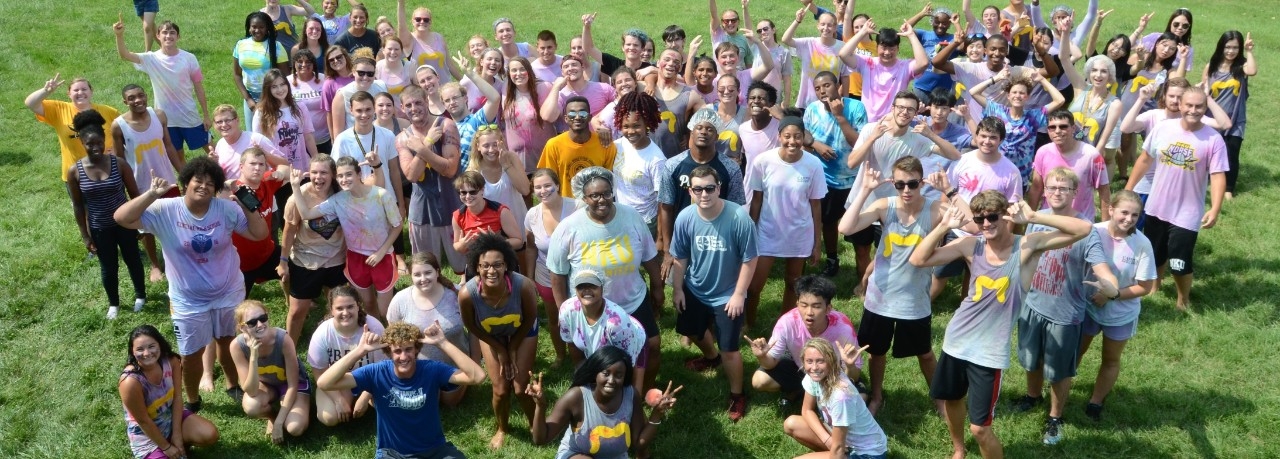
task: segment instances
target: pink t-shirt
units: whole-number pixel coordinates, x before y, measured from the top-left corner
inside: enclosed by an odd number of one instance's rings
[[[828,326],[819,336],[812,336],[805,324],[799,309],[792,309],[780,317],[773,328],[772,336],[769,340],[772,344],[766,354],[772,358],[777,359],[788,359],[800,365],[799,358],[806,342],[812,338],[823,338],[829,341],[834,345],[852,343],[855,347],[859,346],[852,322],[846,315],[838,311],[833,310],[827,313]],[[863,361],[860,356],[854,365],[858,368],[863,368]]]
[[[228,180],[240,179],[240,154],[255,145],[269,154],[287,158],[286,154],[282,151],[268,138],[256,132],[243,132],[235,143],[230,143],[224,138],[219,140],[214,149],[214,153],[217,157],[217,161],[223,170]]]
[[[391,228],[400,226],[401,218],[392,195],[383,188],[374,186],[369,189],[365,196],[357,198],[350,191],[344,190],[334,195],[315,208],[327,218],[337,218],[342,226],[348,250],[363,255],[373,255],[385,242]]]
[[[849,74],[849,70],[838,56],[838,52],[843,46],[843,41],[837,40],[830,46],[823,45],[821,37],[805,37],[794,39],[796,55],[800,60],[800,67],[801,71],[799,92],[795,101],[795,106],[804,107],[818,99],[812,84],[813,79],[820,71],[829,71],[840,77]]]
[[[598,82],[590,81],[586,85],[581,92],[575,91],[567,84],[560,90],[559,97],[559,102],[562,113],[569,97],[580,96],[584,97],[588,100],[590,107],[590,114],[593,118],[611,101],[617,96],[614,88],[607,84]]]
[[[952,63],[956,82],[967,88],[971,88],[983,81],[991,78],[995,75],[985,62],[977,63],[956,61]],[[1002,84],[991,84],[983,93],[987,98],[989,103],[995,102],[1000,104],[1007,105],[1007,98]],[[967,89],[964,93],[966,103],[972,119],[979,122],[983,117],[984,107],[977,103]],[[1010,69],[1012,74],[1014,69]]]
[[[908,88],[912,80],[917,76],[911,73],[911,60],[898,59],[892,66],[886,66],[881,63],[879,57],[873,57],[855,56],[857,67],[857,72],[862,75],[862,102],[866,109],[869,123],[877,121],[891,112],[895,94]]]
[[[470,78],[464,77],[459,84],[466,90],[468,101],[468,105],[471,112],[477,112],[481,110],[487,101],[487,99]],[[491,84],[499,94],[501,96],[505,94],[506,84],[505,80],[498,79]]]
[[[295,100],[306,112],[311,126],[314,139],[317,144],[321,144],[330,141],[331,137],[327,122],[327,113],[324,108],[324,104],[321,99],[323,87],[323,75],[317,75],[317,79],[310,81],[296,81],[295,75],[288,76],[291,86],[291,90]]]
[[[1204,198],[1211,174],[1227,172],[1229,168],[1224,140],[1216,130],[1205,125],[1194,131],[1185,131],[1180,120],[1167,120],[1156,125],[1146,138],[1143,150],[1154,159],[1152,166],[1155,170],[1150,196],[1147,202],[1146,213],[1177,226],[1192,231],[1198,231],[1205,211]]]
[[[542,82],[546,82],[550,83],[554,82],[556,78],[562,76],[562,72],[561,65],[563,56],[557,55],[553,63],[544,66],[539,59],[531,59],[530,64],[532,71],[536,78]]]
[[[309,170],[310,155],[307,149],[305,135],[313,133],[314,129],[310,121],[311,117],[305,106],[299,105],[299,113],[295,113],[291,107],[282,107],[282,114],[278,119],[274,128],[267,130],[271,140],[280,150],[291,167],[298,170]],[[262,131],[259,127],[262,117],[262,111],[256,111],[251,124],[256,132]]]
[[[963,155],[953,166],[948,176],[949,181],[958,191],[958,196],[967,202],[971,202],[974,196],[986,190],[994,189],[999,191],[1011,201],[1021,196],[1023,191],[1023,186],[1020,172],[1010,160],[1002,156],[995,164],[989,164],[981,160],[980,151],[974,150]]]
[[[1056,144],[1052,143],[1046,144],[1037,151],[1033,164],[1033,169],[1047,186],[1049,172],[1058,167],[1066,167],[1072,170],[1080,180],[1072,207],[1083,219],[1093,221],[1096,214],[1094,191],[1110,184],[1104,158],[1093,145],[1086,142],[1077,142],[1078,150],[1070,156],[1064,156]],[[1042,209],[1050,208],[1047,199],[1042,199]]]
[[[762,153],[779,147],[779,121],[771,116],[767,125],[761,130],[754,129],[752,121],[747,120],[740,124],[738,129],[744,155],[744,164],[750,165],[754,159]],[[749,177],[744,177],[744,180],[749,180]],[[751,169],[747,168],[748,174]]]
[[[536,87],[537,94],[533,95],[516,91],[514,95],[506,96],[516,98],[509,111],[504,108],[503,117],[506,139],[508,148],[523,159],[526,171],[531,171],[536,168],[543,149],[548,140],[557,134],[555,124],[551,122],[540,122],[540,117],[538,111],[534,106],[533,97],[539,97],[539,105],[549,93],[552,83],[539,82]]]
[[[134,68],[144,72],[150,77],[156,106],[165,112],[169,126],[186,128],[200,126],[203,122],[199,113],[194,95],[194,83],[203,82],[203,76],[197,58],[187,51],[179,50],[175,56],[169,56],[160,51],[137,53],[142,63],[134,64]]]

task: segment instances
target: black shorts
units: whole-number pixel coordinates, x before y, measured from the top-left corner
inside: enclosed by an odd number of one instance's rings
[[[321,295],[323,288],[331,288],[348,283],[344,273],[345,265],[341,265],[313,270],[296,265],[290,259],[288,263],[289,287],[289,296],[297,299],[314,300]]]
[[[971,424],[981,426],[991,425],[1001,386],[1002,370],[980,366],[967,361],[950,356],[944,350],[938,361],[930,390],[930,397],[939,400],[963,400],[967,395],[969,420]]]
[[[397,234],[396,238],[393,243],[392,250],[393,254],[402,255],[406,254],[405,250],[404,237],[404,225],[402,225],[401,231]]]
[[[1144,233],[1150,241],[1153,251],[1155,264],[1158,268],[1168,262],[1170,272],[1175,275],[1189,275],[1194,273],[1193,255],[1198,233],[1177,226],[1151,215],[1146,215]]]
[[[270,280],[279,279],[279,275],[276,271],[281,253],[281,246],[275,245],[271,255],[258,266],[248,271],[242,272],[245,281],[246,289],[246,294],[249,287],[253,284],[262,283]]]
[[[839,189],[829,188],[827,193],[820,201],[820,215],[821,221],[824,226],[837,224],[845,212],[845,204],[851,189]]]
[[[646,293],[642,302],[635,312],[629,314],[634,318],[638,320],[644,329],[647,340],[649,339],[660,336],[660,330],[653,311],[653,300],[651,296]]]
[[[894,319],[869,311],[864,308],[858,330],[858,342],[864,345],[870,345],[868,352],[872,355],[885,355],[889,350],[892,343],[892,357],[899,358],[923,355],[932,351],[931,330],[931,315],[920,319],[910,320]]]
[[[740,314],[735,318],[730,318],[727,314],[726,305],[715,306],[706,304],[692,294],[686,286],[684,293],[685,302],[684,311],[678,314],[676,324],[676,330],[678,334],[688,337],[692,340],[700,340],[706,331],[711,327],[719,350],[723,352],[739,352],[740,337],[745,321],[744,314]]]
[[[850,242],[856,247],[866,247],[878,245],[882,235],[882,227],[878,224],[874,224],[864,229],[853,234],[845,237],[846,241]]]
[[[933,277],[941,279],[945,279],[962,275],[967,268],[966,262],[962,257],[944,265],[933,267]],[[944,237],[943,241],[939,246],[944,246],[958,238],[954,231],[948,231]]]
[[[779,359],[776,365],[770,369],[759,369],[775,381],[779,386],[782,393],[793,393],[802,390],[801,382],[805,376],[795,362],[789,359]]]

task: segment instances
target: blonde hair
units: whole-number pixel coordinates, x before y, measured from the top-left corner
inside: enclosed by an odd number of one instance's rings
[[[268,312],[264,304],[257,300],[245,300],[235,307],[234,318],[237,327],[243,326],[245,321],[248,319],[248,311],[254,308],[258,308],[266,312]]]
[[[1064,166],[1060,166],[1054,168],[1048,172],[1045,179],[1045,183],[1047,184],[1048,180],[1055,178],[1059,180],[1068,182],[1072,188],[1077,188],[1079,185],[1079,179],[1076,173],[1072,170]]]
[[[229,104],[220,104],[213,109],[213,116],[216,117],[223,113],[228,113],[232,115],[234,119],[238,119],[238,109]]]
[[[816,350],[827,364],[827,373],[820,381],[816,381],[822,389],[822,400],[828,399],[836,390],[848,390],[845,384],[842,380],[842,362],[837,358],[835,349],[829,341],[823,338],[813,338],[806,342],[800,357],[803,366],[804,354],[810,349]]]

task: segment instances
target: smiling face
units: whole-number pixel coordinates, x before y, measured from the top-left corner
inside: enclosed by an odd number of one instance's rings
[[[900,128],[909,126],[919,112],[919,101],[911,98],[898,98],[893,101],[893,122]]]
[[[495,28],[495,37],[499,43],[506,45],[514,43],[514,28],[511,22],[502,22]]]
[[[586,102],[575,101],[566,105],[565,110],[565,119],[571,131],[581,134],[586,132],[589,128],[589,121],[590,117],[589,106]]]
[[[739,97],[739,88],[737,83],[734,78],[726,77],[719,80],[717,86],[717,92],[719,96],[719,102],[722,104],[736,104]]]
[[[658,67],[661,73],[662,78],[668,80],[676,78],[680,73],[683,59],[679,52],[673,49],[667,49],[662,52],[659,58]]]
[[[476,134],[473,139],[473,149],[478,152],[483,163],[489,163],[494,164],[498,163],[502,149],[502,139],[499,131],[495,130],[487,130],[483,132]]]
[[[255,17],[249,21],[249,34],[253,39],[254,41],[261,42],[266,40],[269,28],[270,29],[271,25],[265,22],[259,17]]]
[[[402,98],[401,103],[401,108],[412,123],[416,125],[421,125],[428,122],[430,116],[427,102],[421,98],[413,97],[415,98]]]
[[[389,121],[395,118],[396,114],[394,100],[390,97],[384,97],[380,96],[375,98],[375,111],[376,119],[380,121]]]
[[[395,36],[396,32],[394,28],[391,24],[386,22],[381,22],[376,27],[376,32],[380,38],[386,38]]]
[[[559,196],[559,188],[549,176],[545,175],[536,175],[531,182],[533,194],[542,202],[546,202],[554,196]]]
[[[638,59],[641,57],[643,50],[643,44],[639,38],[629,35],[623,35],[623,54],[628,59]]]
[[[594,180],[586,185],[583,189],[583,199],[590,217],[598,222],[602,222],[611,219],[615,211],[613,199],[614,194],[610,183],[604,180]]]
[[[944,35],[948,33],[952,23],[952,17],[946,13],[938,13],[933,16],[932,28],[936,35]]]
[[[82,81],[74,81],[68,88],[68,96],[75,105],[80,106],[90,106],[93,92],[88,82]]]
[[[290,94],[290,88],[288,80],[282,77],[280,78],[275,78],[269,89],[271,96],[277,100],[282,101]]]
[[[523,87],[529,82],[529,71],[521,61],[513,60],[507,63],[507,72],[508,78],[518,87]]]
[[[349,190],[360,180],[359,175],[359,168],[352,166],[337,166],[337,179],[339,186],[342,190]]]
[[[459,87],[452,85],[447,85],[439,91],[446,110],[456,119],[462,119],[466,117],[469,108],[467,96],[463,95]]]
[[[160,363],[161,350],[158,342],[152,337],[145,335],[139,335],[132,340],[130,348],[133,357],[142,368],[153,368]]]
[[[584,58],[584,54],[585,49],[583,41],[580,37],[575,37],[571,39],[570,46],[570,55],[576,56],[580,59]]]
[[[216,113],[213,120],[215,130],[219,132],[220,136],[225,139],[237,139],[242,132],[237,117],[234,112],[230,110]]]
[[[641,60],[645,62],[652,62],[655,51],[654,42],[650,41],[646,41],[642,50],[641,55]]]
[[[427,263],[418,263],[412,265],[411,274],[411,279],[413,286],[421,292],[425,293],[438,283],[439,272],[433,266]]]
[[[721,16],[721,25],[726,34],[734,34],[738,32],[740,21],[740,19],[737,13],[733,11],[725,11]]]
[[[356,127],[363,131],[369,129],[372,125],[376,116],[374,102],[369,100],[353,100],[350,104],[349,110],[356,123]]]
[[[998,72],[1004,68],[1008,53],[1008,43],[1002,39],[988,39],[985,46],[986,52],[986,57],[989,69],[994,72]]]
[[[896,62],[898,58],[899,46],[891,46],[877,45],[877,57],[886,65],[891,65]]]
[[[484,187],[477,188],[467,185],[463,185],[457,188],[459,198],[462,204],[469,208],[477,208],[484,205]]]
[[[595,390],[605,397],[610,398],[619,393],[623,390],[626,373],[626,367],[624,362],[619,361],[605,368],[596,375],[595,382]]]
[[[402,46],[398,40],[386,40],[383,49],[383,54],[386,60],[391,61],[398,61],[404,58]]]
[[[556,57],[557,43],[553,40],[542,40],[540,38],[537,42],[537,53],[539,61],[544,65],[549,65],[554,63]]]
[[[323,0],[322,5],[322,9],[323,13],[327,16],[331,16],[335,15],[338,7],[338,0]]]
[[[350,66],[344,53],[337,47],[331,47],[327,54],[326,61],[328,68],[334,69],[340,76],[350,76]]]
[[[375,65],[366,62],[357,64],[353,68],[355,75],[355,81],[357,89],[367,91],[372,85],[376,78],[376,69]]]
[[[468,52],[472,59],[479,60],[481,53],[489,46],[484,39],[480,37],[473,37],[468,41],[467,46]]]
[[[747,98],[747,105],[749,113],[753,118],[767,113],[769,105],[769,96],[767,91],[763,89],[757,88],[749,90]]]
[[[689,182],[689,192],[692,204],[697,206],[700,209],[708,210],[713,209],[720,204],[721,199],[718,190],[719,186],[714,177],[708,176],[701,177],[690,177]]]
[[[1060,150],[1065,151],[1073,146],[1068,143],[1074,139],[1075,130],[1074,127],[1074,122],[1070,120],[1050,118],[1046,127],[1046,130],[1050,139]]]
[[[785,126],[780,132],[779,137],[780,144],[783,152],[793,155],[797,155],[803,153],[804,138],[805,136],[803,129],[794,125]]]
[[[1202,91],[1189,91],[1182,95],[1179,104],[1184,126],[1192,126],[1198,128],[1207,109],[1207,97]]]
[[[984,61],[986,52],[984,43],[981,41],[974,41],[967,44],[965,50],[966,57],[972,62],[980,62]]]
[[[981,20],[983,26],[990,30],[994,30],[999,24],[1000,14],[999,9],[993,6],[983,9]]]
[[[1007,96],[1010,107],[1024,108],[1026,100],[1029,96],[1030,89],[1026,84],[1018,83],[1014,83],[1008,89],[1008,94]]]
[[[439,84],[439,78],[433,68],[429,67],[424,67],[416,72],[416,83],[428,94],[434,94],[437,92]]]
[[[816,26],[821,38],[825,39],[834,38],[837,31],[837,25],[834,16],[827,14],[823,14],[818,19]],[[854,23],[855,30],[859,28],[861,25]],[[864,18],[862,22],[866,22]]]
[[[561,64],[562,74],[567,81],[571,83],[575,83],[583,79],[582,73],[582,62],[576,59],[564,59]]]
[[[271,327],[268,320],[261,320],[268,314],[264,309],[255,305],[247,307],[244,311],[243,317],[246,321],[238,324],[240,331],[248,336],[261,340],[267,333]],[[248,324],[249,321],[255,322],[252,325]]]
[[[319,21],[309,20],[304,27],[304,33],[308,40],[312,42],[317,42],[324,33],[325,33],[322,25]]]
[[[999,154],[999,146],[1002,140],[997,134],[980,128],[976,136],[974,144],[981,153],[989,155],[995,154]]]
[[[698,86],[710,86],[712,83],[717,73],[715,66],[712,62],[704,60],[700,60],[695,68],[694,77],[695,81]]]
[[[141,114],[146,112],[148,100],[146,93],[142,88],[134,88],[124,92],[123,97],[124,104],[128,107],[130,112],[136,114]]]
[[[1093,65],[1088,71],[1089,80],[1092,85],[1101,87],[1105,87],[1112,82],[1112,77],[1111,72],[1106,62],[1102,60],[1096,60]]]
[[[318,190],[328,190],[333,179],[333,173],[330,168],[329,163],[316,161],[311,163],[308,172],[312,188]]]
[[[1140,202],[1133,200],[1125,199],[1121,199],[1112,207],[1111,220],[1111,226],[1121,234],[1127,234],[1133,231],[1142,214],[1142,207]]]
[[[776,42],[776,32],[773,25],[768,21],[760,21],[756,26],[756,35],[764,42],[771,44]]]
[[[350,14],[350,27],[355,30],[362,30],[366,29],[368,20],[368,13],[359,9],[355,9]]]
[[[1070,181],[1056,176],[1049,176],[1045,182],[1044,195],[1051,209],[1057,212],[1067,212],[1071,207],[1076,195],[1076,187],[1072,185]]]
[[[419,351],[418,347],[413,345],[406,346],[390,345],[387,348],[391,359],[396,376],[401,379],[408,379],[413,377],[415,372]]]
[[[348,296],[338,295],[333,298],[330,307],[330,314],[338,328],[345,330],[353,330],[358,327],[359,315],[359,307],[356,299]]]
[[[730,73],[738,70],[739,56],[738,48],[735,46],[729,46],[716,55],[717,62],[722,70],[726,73]]]
[[[175,47],[180,37],[179,31],[171,25],[164,25],[157,31],[157,37],[162,46],[167,49]]]
[[[584,308],[591,308],[601,306],[604,300],[602,287],[587,283],[583,283],[575,286],[575,291],[576,295]]]
[[[1106,52],[1107,56],[1114,61],[1118,61],[1124,58],[1127,52],[1123,39],[1116,38],[1107,43]]]
[[[480,59],[480,68],[482,76],[491,77],[498,75],[502,72],[504,62],[504,58],[500,51],[493,49],[485,52]]]
[[[828,325],[828,314],[831,308],[830,303],[822,297],[809,293],[804,293],[799,295],[796,305],[802,320],[809,331],[815,335],[825,331]]]
[[[185,197],[189,203],[207,205],[215,196],[218,184],[208,175],[196,175],[186,184],[185,193]]]
[[[622,119],[621,126],[621,134],[633,145],[644,145],[646,140],[648,140],[648,133],[644,122],[640,114],[635,112],[632,112]]]
[[[502,253],[495,250],[491,250],[480,255],[477,267],[477,272],[480,278],[480,281],[484,286],[492,288],[502,287],[504,285],[507,268],[505,260]],[[519,292],[513,292],[515,295]]]
[[[431,11],[425,8],[418,8],[413,11],[412,17],[414,30],[420,32],[428,32],[431,30],[433,17]]]
[[[806,348],[803,352],[802,364],[805,374],[815,381],[821,381],[826,377],[831,369],[832,363],[827,361],[825,357],[817,349],[811,348]]]
[[[615,90],[619,99],[624,95],[628,94],[636,89],[637,83],[634,77],[629,73],[623,72],[618,74],[613,78],[613,82]]]

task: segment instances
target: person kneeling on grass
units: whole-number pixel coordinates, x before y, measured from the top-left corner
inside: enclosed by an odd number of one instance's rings
[[[125,412],[126,430],[133,456],[138,459],[163,459],[186,456],[186,445],[210,446],[218,440],[219,434],[217,428],[207,420],[184,409],[178,417],[173,414],[183,406],[182,378],[173,376],[182,374],[182,359],[172,348],[167,340],[154,326],[145,324],[135,328],[129,335],[127,364],[119,378],[119,392]]]
[[[485,371],[465,353],[448,341],[440,327],[434,324],[424,332],[414,325],[403,322],[394,322],[387,327],[385,335],[379,336],[366,330],[361,337],[360,345],[330,367],[318,380],[319,389],[327,391],[354,390],[372,393],[377,417],[377,458],[466,458],[463,454],[444,437],[439,414],[438,401],[440,389],[458,385],[478,385],[485,380]],[[455,368],[437,361],[417,359],[423,344],[440,347],[460,368]],[[381,350],[391,359],[350,370],[358,362],[376,350]]]
[[[581,458],[610,459],[627,458],[630,448],[635,445],[636,457],[647,458],[657,429],[676,402],[675,394],[682,390],[683,386],[672,389],[670,383],[653,404],[651,414],[646,418],[641,404],[642,400],[633,387],[633,368],[630,355],[625,351],[613,346],[605,346],[593,354],[575,370],[570,388],[556,403],[548,420],[546,414],[541,373],[536,377],[529,371],[530,381],[524,392],[536,402],[531,432],[535,444],[542,445],[564,432],[560,446],[554,458],[559,459]]]
[[[308,359],[317,380],[337,361],[358,346],[363,327],[378,335],[384,332],[384,327],[377,319],[367,315],[360,304],[359,294],[350,285],[341,285],[330,290],[328,298],[329,318],[318,325],[311,336],[308,351]],[[367,392],[339,391],[322,391],[315,391],[317,418],[322,424],[332,427],[363,416],[372,405],[372,396]],[[375,352],[356,362],[357,368],[387,359],[381,354]]]
[[[311,382],[296,352],[296,346],[284,329],[269,326],[267,313],[263,304],[255,300],[247,300],[236,306],[235,319],[241,332],[236,338],[230,352],[241,378],[240,383],[245,393],[241,402],[246,416],[267,419],[267,430],[273,443],[279,444],[283,443],[285,430],[294,437],[302,435],[309,425],[310,417]],[[274,402],[279,401],[278,407]]]
[[[857,459],[885,459],[888,448],[886,436],[869,411],[854,385],[844,372],[837,371],[840,367],[833,344],[822,338],[812,338],[805,343],[802,354],[804,400],[802,414],[787,417],[783,424],[784,432],[815,452],[797,458],[819,459],[831,457]],[[849,361],[849,353],[855,359],[867,348],[841,345],[840,358],[845,361]]]

